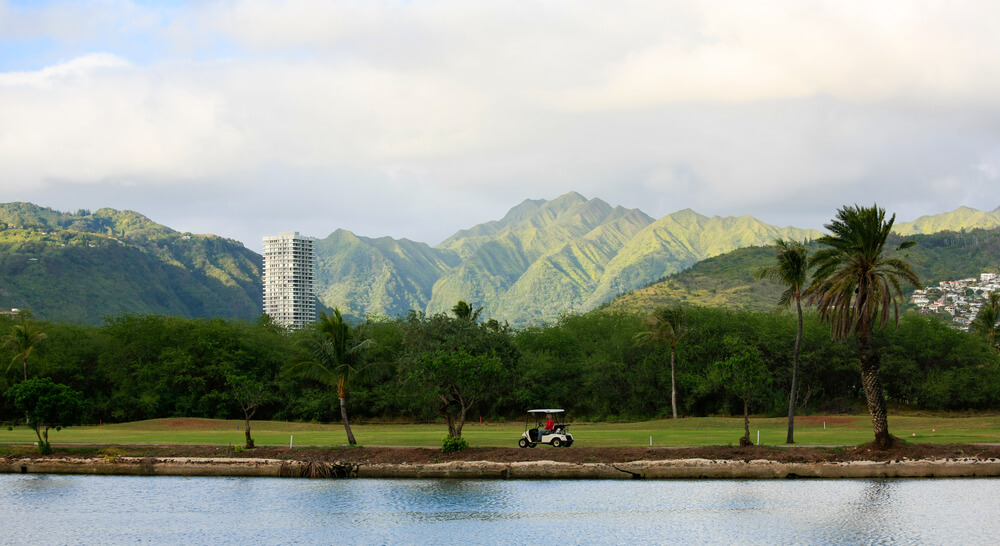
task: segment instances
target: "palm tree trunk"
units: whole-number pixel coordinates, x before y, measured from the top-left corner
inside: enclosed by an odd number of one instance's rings
[[[867,401],[867,405],[872,419],[876,449],[887,449],[892,446],[893,440],[889,433],[887,421],[887,410],[879,375],[879,359],[872,343],[872,333],[870,324],[862,324],[859,329],[860,367],[862,382]]]
[[[793,356],[793,369],[789,402],[786,444],[794,444],[794,423],[795,409],[798,386],[798,370],[800,355],[800,349],[803,330],[803,317],[800,297],[796,297],[797,319],[797,332]]]
[[[349,444],[352,445],[356,445],[356,441],[350,426],[346,409],[345,397],[339,397],[341,417],[345,428]]]
[[[675,374],[675,348],[671,346],[671,393],[672,415],[673,419],[678,419],[677,402],[677,394]]]

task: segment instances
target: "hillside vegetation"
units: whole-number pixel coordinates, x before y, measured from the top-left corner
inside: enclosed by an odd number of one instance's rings
[[[607,303],[603,308],[647,312],[663,306],[683,304],[726,307],[732,309],[744,308],[761,311],[774,308],[783,288],[771,280],[756,281],[752,273],[773,263],[774,247],[743,248],[700,262],[689,269],[666,277],[649,285],[627,293]],[[924,284],[935,284],[939,281],[976,277],[983,272],[997,272],[1000,268],[1000,228],[988,229],[975,229],[965,232],[942,232],[929,235],[891,236],[889,246],[896,247],[905,239],[918,243],[906,251],[907,258]],[[806,244],[810,252],[819,247],[814,244]]]
[[[706,217],[686,209],[655,220],[639,210],[612,206],[599,199],[587,199],[574,191],[551,201],[527,200],[510,210],[504,218],[460,231],[435,247],[403,240],[361,238],[339,229],[318,244],[320,299],[324,304],[350,310],[352,314],[400,316],[414,309],[430,314],[446,311],[459,299],[483,306],[485,315],[514,324],[529,324],[553,320],[564,313],[589,311],[614,296],[685,269],[702,260],[744,246],[767,244],[777,237],[815,238],[819,231],[775,227],[750,217]]]
[[[961,232],[976,229],[991,229],[1000,227],[1000,207],[992,211],[985,212],[967,207],[961,207],[951,212],[934,215],[923,216],[912,222],[901,222],[896,224],[893,231],[900,235],[930,234],[945,231]]]
[[[340,229],[317,241],[317,294],[320,308],[338,308],[348,316],[405,316],[411,309],[431,314],[449,310],[459,299],[484,308],[483,314],[519,326],[555,321],[565,313],[581,313],[605,305],[641,310],[675,302],[768,310],[778,291],[776,285],[752,281],[752,271],[770,262],[768,246],[777,237],[811,241],[821,234],[816,231],[772,226],[749,216],[709,218],[686,208],[656,220],[637,209],[625,209],[572,192],[553,200],[526,200],[501,217],[458,232],[435,247],[406,239],[367,238]],[[107,209],[66,213],[26,203],[0,204],[0,308],[29,308],[45,319],[99,324],[104,316],[123,312],[198,317],[253,318],[261,313],[261,257],[238,242],[209,235],[181,234],[136,212]],[[928,281],[975,275],[996,266],[994,229],[1000,226],[1000,209],[990,212],[961,209],[896,225],[901,234],[949,228],[911,250],[919,274]]]
[[[64,213],[26,203],[0,204],[0,308],[29,308],[40,318],[98,325],[105,316],[122,313],[162,314],[189,317],[216,317],[252,319],[261,314],[261,257],[234,241],[213,236],[180,233],[158,224],[135,212],[109,209]]]

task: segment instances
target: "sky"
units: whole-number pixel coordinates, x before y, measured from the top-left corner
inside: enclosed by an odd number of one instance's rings
[[[814,1],[368,0],[0,1],[0,202],[26,201],[64,211],[105,208],[134,210],[181,232],[221,234],[260,251],[262,237],[287,230],[321,238],[340,228],[368,237],[389,236],[436,244],[461,229],[501,217],[524,199],[553,199],[570,191],[659,217],[688,207],[708,216],[751,215],[771,224],[821,229],[843,205],[878,203],[904,222],[964,206],[993,211],[1000,201],[1000,3],[988,1]]]

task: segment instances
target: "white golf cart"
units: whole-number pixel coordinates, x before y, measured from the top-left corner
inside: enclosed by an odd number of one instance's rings
[[[573,436],[568,433],[568,424],[560,423],[559,417],[564,413],[564,409],[532,409],[527,412],[525,427],[525,431],[517,444],[522,448],[529,447],[533,448],[539,444],[548,444],[554,447],[570,447],[573,442]],[[545,428],[544,421],[547,417],[553,419],[554,425],[551,430]],[[535,428],[530,428],[531,422],[535,422]]]

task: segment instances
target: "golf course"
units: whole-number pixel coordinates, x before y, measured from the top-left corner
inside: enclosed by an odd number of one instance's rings
[[[736,445],[743,432],[743,420],[739,417],[704,417],[621,423],[572,423],[569,429],[576,439],[572,449],[592,447],[667,447]],[[99,426],[81,426],[49,431],[49,437],[54,446],[78,444],[116,445],[242,445],[244,441],[243,421],[188,418],[168,418]],[[1000,443],[1000,416],[967,417],[909,415],[889,417],[890,429],[894,435],[911,443],[955,444]],[[871,421],[867,415],[803,416],[795,420],[797,446],[847,446],[863,444],[872,441]],[[257,446],[339,446],[347,443],[343,426],[339,423],[322,424],[269,421],[251,421],[251,432]],[[447,430],[444,424],[353,424],[352,428],[360,445],[370,447],[383,446],[440,447]],[[472,447],[515,447],[524,427],[524,422],[484,423],[466,423],[462,435]],[[751,439],[763,445],[785,445],[786,418],[753,418],[750,422]],[[24,425],[0,429],[0,444],[30,444],[36,441],[35,432]]]

